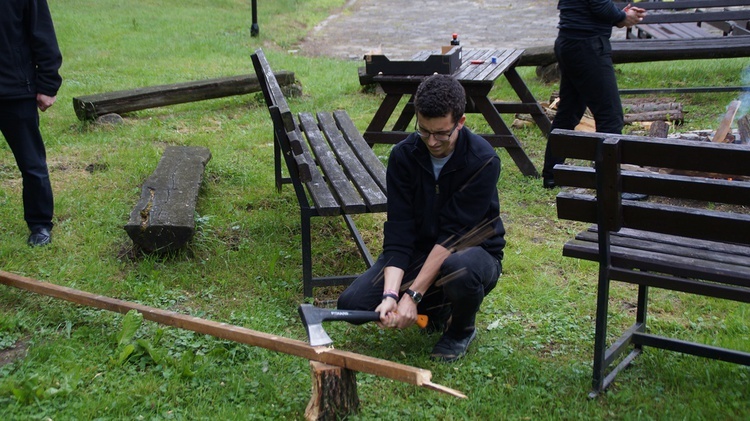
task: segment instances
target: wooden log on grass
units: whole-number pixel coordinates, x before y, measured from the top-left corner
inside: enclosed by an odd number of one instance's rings
[[[94,120],[100,116],[113,113],[118,114],[139,110],[183,103],[250,93],[262,91],[256,74],[252,74],[197,81],[155,86],[97,94],[73,98],[73,106],[76,114],[80,121]],[[280,71],[275,73],[280,86],[288,86],[294,84],[294,72]]]
[[[134,243],[147,252],[162,252],[175,250],[181,248],[193,237],[195,230],[194,217],[198,194],[206,165],[211,157],[210,151],[204,147],[169,146],[165,150],[156,170],[143,184],[141,197],[131,213],[129,221],[124,228]]]

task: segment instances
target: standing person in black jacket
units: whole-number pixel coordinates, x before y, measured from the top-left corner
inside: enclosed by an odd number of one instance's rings
[[[23,179],[23,195],[24,217],[31,232],[27,243],[32,246],[42,246],[50,243],[53,211],[53,197],[46,160],[46,151],[39,128],[39,115],[37,110],[45,111],[54,104],[57,92],[62,82],[59,72],[62,61],[49,9],[46,0],[3,0],[0,4],[0,130],[12,150]]]
[[[623,112],[612,59],[610,39],[613,25],[619,28],[633,26],[642,20],[646,13],[644,9],[628,5],[621,11],[610,0],[558,0],[559,18],[559,31],[554,48],[561,75],[559,95],[560,99],[556,115],[552,123],[552,128],[573,129],[579,124],[587,106],[593,114],[597,132],[620,134],[624,125]],[[548,145],[545,152],[545,160],[542,174],[544,188],[555,188],[552,170],[556,164],[564,163],[563,159],[552,155]]]
[[[485,296],[494,288],[501,273],[505,230],[500,218],[497,185],[501,167],[499,157],[487,141],[464,126],[466,101],[464,89],[456,79],[447,75],[433,75],[419,85],[414,102],[417,119],[417,131],[395,146],[390,155],[387,168],[388,210],[384,230],[384,250],[373,266],[357,278],[339,297],[338,308],[352,310],[374,310],[380,313],[380,326],[394,328],[405,328],[415,323],[418,313],[429,315],[432,329],[443,333],[430,355],[434,359],[450,362],[463,356],[476,335],[475,317]]]

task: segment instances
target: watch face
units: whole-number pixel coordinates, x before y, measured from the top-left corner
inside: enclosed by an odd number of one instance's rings
[[[421,300],[422,298],[422,294],[409,289],[406,292],[413,300],[417,305]]]

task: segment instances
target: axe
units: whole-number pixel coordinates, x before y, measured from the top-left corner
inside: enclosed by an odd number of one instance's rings
[[[331,344],[333,342],[323,328],[322,321],[345,321],[353,323],[360,323],[380,320],[380,315],[377,311],[344,310],[326,309],[315,307],[309,304],[301,304],[298,309],[302,322],[306,329],[308,336],[309,342],[311,346],[322,346]],[[417,321],[417,325],[423,328],[427,325],[428,317],[424,315],[418,315]]]

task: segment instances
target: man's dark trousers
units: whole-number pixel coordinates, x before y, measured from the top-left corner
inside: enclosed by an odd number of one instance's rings
[[[580,39],[567,37],[561,32],[555,43],[555,52],[561,73],[560,90],[560,102],[551,128],[574,129],[579,124],[587,107],[591,110],[595,120],[597,132],[610,133],[621,133],[624,125],[622,107],[611,55],[611,44],[608,36],[599,36]],[[562,164],[564,160],[551,154],[549,147],[547,147],[542,175],[545,180],[550,180],[554,177],[552,171],[555,164]]]
[[[10,100],[0,100],[0,129],[14,155],[23,180],[23,194],[24,218],[29,228],[32,232],[36,229],[43,228],[51,229],[54,204],[48,169],[46,162],[46,151],[39,128],[39,115],[35,98]]]
[[[418,313],[427,315],[434,322],[444,322],[447,317],[452,316],[450,329],[457,337],[463,335],[466,328],[474,327],[476,315],[484,298],[496,285],[502,271],[501,261],[480,247],[471,247],[454,253],[445,260],[441,268],[438,280],[426,292],[423,299],[418,305]],[[382,253],[372,267],[359,276],[344,292],[338,299],[338,308],[349,310],[373,310],[381,303],[384,283],[383,270],[388,265]],[[412,281],[418,274],[427,255],[423,253],[405,272],[402,285]]]

